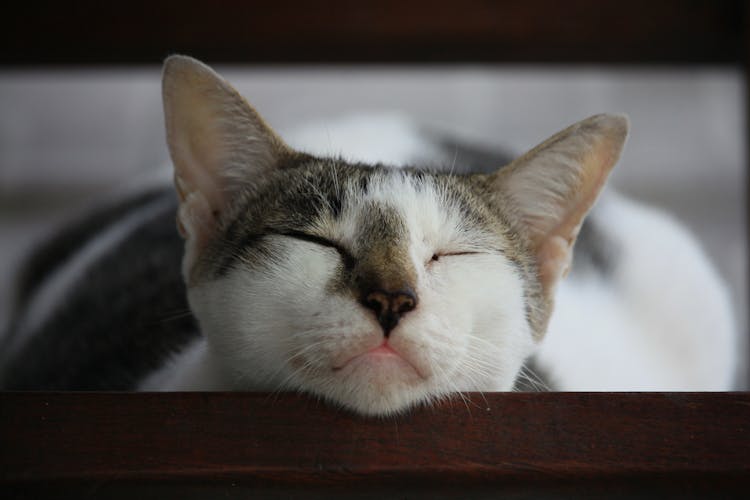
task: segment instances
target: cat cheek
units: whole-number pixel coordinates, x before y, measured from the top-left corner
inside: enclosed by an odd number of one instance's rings
[[[441,269],[439,273],[424,281],[418,292],[421,298],[420,308],[414,312],[412,316],[406,318],[403,327],[409,331],[411,341],[415,344],[421,344],[421,350],[436,362],[451,364],[457,349],[463,341],[464,334],[469,328],[469,315],[460,296],[460,288],[450,274]]]

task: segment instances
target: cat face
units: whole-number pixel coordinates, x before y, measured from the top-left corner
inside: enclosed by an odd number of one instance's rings
[[[519,367],[534,345],[527,317],[523,268],[528,266],[507,236],[509,230],[460,178],[381,168],[359,168],[310,158],[288,175],[270,181],[265,194],[241,196],[231,221],[202,254],[200,283],[190,288],[190,302],[217,354],[225,361],[238,387],[286,388],[299,389],[328,398],[363,413],[385,414],[455,391],[511,389]]]
[[[165,64],[164,93],[168,141],[175,166],[176,187],[181,200],[178,223],[187,245],[183,266],[191,307],[232,387],[263,390],[290,389],[305,391],[364,414],[385,415],[458,391],[510,389],[523,362],[543,334],[551,309],[556,282],[567,270],[577,230],[619,154],[628,127],[625,118],[603,114],[572,126],[495,174],[462,176],[380,166],[353,165],[339,159],[319,158],[292,151],[222,78],[197,61],[176,55]]]

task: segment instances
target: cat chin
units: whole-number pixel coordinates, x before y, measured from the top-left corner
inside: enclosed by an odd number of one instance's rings
[[[418,366],[399,354],[378,347],[349,359],[343,366],[318,378],[299,381],[301,385],[293,388],[322,398],[335,405],[361,415],[380,417],[387,417],[397,415],[419,406],[426,405],[447,399],[459,392],[482,391],[507,391],[512,389],[519,366],[506,366],[506,370],[487,374],[483,377],[478,375],[467,377],[465,373],[471,370],[459,362],[454,368],[441,366],[437,373],[433,373],[432,367],[428,376],[421,375]]]
[[[376,374],[371,373],[372,367],[368,367],[358,371],[365,372],[370,371],[369,376],[364,373],[359,376],[348,378],[344,384],[341,380],[333,381],[320,387],[312,388],[301,388],[302,391],[324,399],[334,405],[361,415],[381,417],[388,417],[403,413],[415,407],[428,402],[437,400],[444,396],[431,389],[432,384],[424,381],[413,370],[407,375],[399,368],[389,373],[385,370],[377,370]]]
[[[333,370],[338,376],[349,377],[355,372],[363,371],[376,385],[381,378],[392,379],[394,375],[398,378],[404,380],[412,379],[419,380],[426,380],[429,375],[423,373],[415,364],[391,347],[388,343],[385,342],[379,346],[356,355],[348,359],[341,366],[334,366]]]
[[[320,371],[318,375],[296,380],[298,386],[292,388],[321,397],[334,404],[359,414],[375,416],[387,416],[402,412],[417,405],[420,401],[431,399],[431,395],[439,385],[428,369],[425,374],[425,369],[391,347],[386,341],[374,347],[364,350],[360,349],[355,355],[350,352],[339,359],[346,359],[339,365],[333,364],[331,368]]]

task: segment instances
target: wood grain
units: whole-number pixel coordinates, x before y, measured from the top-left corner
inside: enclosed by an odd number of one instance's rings
[[[7,15],[0,37],[0,65],[160,63],[170,53],[187,53],[212,63],[227,62],[256,63],[387,63],[485,62],[738,63],[742,60],[743,29],[745,2],[738,0],[658,0],[603,1],[599,0],[508,0],[504,1],[388,0],[306,2],[299,0],[228,0],[213,4],[191,0],[144,1],[132,0],[119,7],[108,2],[16,2]]]
[[[708,492],[739,496],[750,487],[750,393],[612,393],[470,394],[467,404],[458,399],[391,419],[362,418],[295,394],[229,393],[0,393],[0,489],[36,496],[84,493],[93,489],[109,495],[158,490],[160,496],[235,492],[239,494],[305,492],[310,495],[374,496],[402,492],[431,497],[463,493],[515,495],[592,491],[612,497],[644,494],[700,496]]]

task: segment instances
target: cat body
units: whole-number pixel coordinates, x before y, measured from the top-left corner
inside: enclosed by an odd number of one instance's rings
[[[618,157],[628,131],[625,118],[602,114],[570,127],[508,165],[483,165],[484,172],[458,172],[449,156],[405,120],[374,120],[298,132],[293,150],[214,72],[190,58],[174,57],[167,62],[164,80],[165,111],[177,196],[161,187],[115,204],[63,234],[35,259],[38,270],[21,290],[21,307],[3,352],[2,384],[10,389],[301,390],[364,414],[387,414],[464,391],[504,391],[513,389],[524,364],[531,358],[557,390],[713,390],[730,388],[736,363],[734,329],[724,287],[692,238],[668,217],[610,192],[603,196],[586,223],[582,224]],[[443,171],[417,169],[412,166],[424,159],[450,167]],[[82,246],[50,264],[69,244],[71,230]],[[183,242],[172,228],[175,213]],[[571,248],[579,237],[575,261]],[[391,137],[391,145],[377,143]]]

